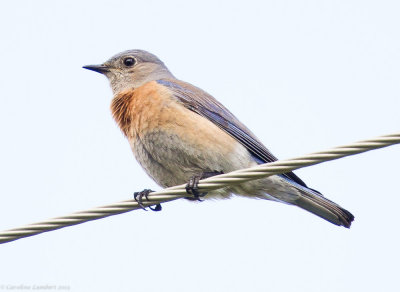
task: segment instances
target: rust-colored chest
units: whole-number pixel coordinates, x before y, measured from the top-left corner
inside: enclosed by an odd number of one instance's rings
[[[124,135],[130,138],[135,138],[135,136],[141,136],[150,131],[159,127],[161,123],[165,122],[165,117],[163,117],[163,111],[167,108],[171,106],[172,100],[167,89],[159,85],[154,80],[136,89],[125,90],[114,97],[111,106],[111,110],[114,118]]]

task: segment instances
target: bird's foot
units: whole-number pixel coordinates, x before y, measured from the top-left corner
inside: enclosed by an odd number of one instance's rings
[[[186,186],[186,192],[194,197],[187,197],[186,199],[191,200],[204,201],[200,199],[200,197],[204,197],[207,193],[208,192],[202,193],[200,193],[198,187],[199,181],[202,179],[208,178],[216,175],[223,174],[223,172],[221,171],[216,171],[212,172],[203,172],[201,175],[193,176],[189,179],[189,181]]]
[[[144,191],[134,193],[134,200],[138,203],[140,207],[146,211],[147,211],[146,207],[143,204],[143,198],[144,198],[148,201],[149,201],[148,197],[149,193],[154,192],[153,190],[147,189],[142,190]],[[156,207],[149,206],[149,208],[153,211],[161,211],[162,209],[161,203],[154,206]]]

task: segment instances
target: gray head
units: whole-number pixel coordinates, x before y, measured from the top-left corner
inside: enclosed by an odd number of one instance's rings
[[[150,81],[157,80],[163,78],[175,78],[161,60],[160,60],[154,55],[146,51],[140,50],[129,50],[120,53],[112,57],[107,61],[100,65],[89,65],[82,67],[103,74],[109,79],[114,95],[125,89],[132,88],[136,88]]]

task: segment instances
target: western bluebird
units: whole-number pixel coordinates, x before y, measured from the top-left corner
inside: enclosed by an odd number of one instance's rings
[[[199,179],[217,174],[230,172],[236,170],[278,160],[257,138],[254,134],[227,109],[213,97],[201,89],[190,84],[175,78],[161,60],[151,53],[141,50],[128,50],[114,56],[101,65],[90,65],[83,67],[103,74],[109,79],[114,96],[111,105],[113,117],[128,140],[135,156],[148,175],[162,187],[169,187],[188,182],[187,189],[189,193],[199,196],[196,188]],[[289,172],[209,192],[203,198],[228,198],[233,194],[248,197],[272,200],[297,206],[339,226],[350,227],[354,217],[350,212],[324,197],[321,193],[310,188],[293,172]],[[144,195],[148,194],[149,190],[145,190]]]

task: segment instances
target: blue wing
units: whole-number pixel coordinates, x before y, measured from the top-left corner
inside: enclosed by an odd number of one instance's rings
[[[276,161],[277,159],[256,137],[249,129],[236,118],[233,114],[214,98],[204,91],[188,83],[178,80],[161,79],[156,81],[171,90],[176,98],[188,109],[208,119],[230,135],[243,145],[252,155],[259,164]],[[283,177],[293,181],[301,186],[307,187],[305,183],[296,175],[292,171],[281,175]]]

